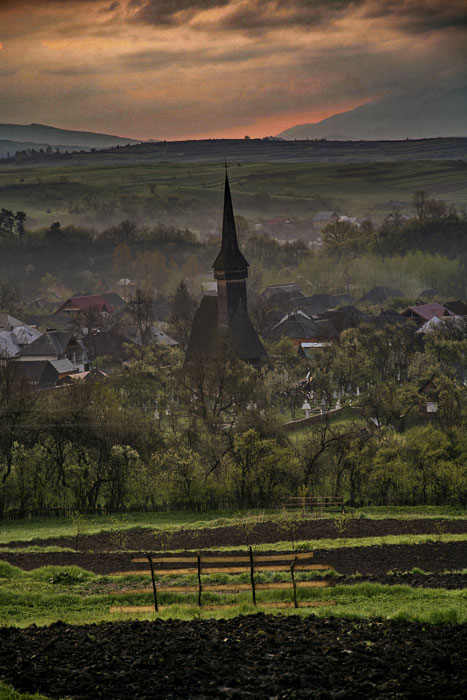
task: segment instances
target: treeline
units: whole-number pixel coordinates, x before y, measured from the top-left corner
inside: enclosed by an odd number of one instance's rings
[[[78,382],[45,395],[33,393],[13,362],[0,367],[0,513],[48,507],[70,507],[80,511],[101,506],[111,510],[155,507],[165,504],[200,508],[228,502],[244,507],[272,505],[284,497],[302,493],[343,496],[349,504],[465,504],[467,500],[467,389],[462,371],[467,365],[467,331],[465,324],[434,332],[424,339],[409,326],[381,329],[366,325],[342,332],[340,343],[321,349],[312,361],[300,360],[285,339],[270,348],[270,363],[259,372],[232,356],[227,343],[221,346],[215,361],[184,364],[181,352],[160,346],[144,349],[106,381]],[[306,395],[314,408],[323,411],[321,421],[297,437],[284,431],[284,415],[299,414]],[[346,409],[343,414],[328,413],[337,403]]]
[[[322,246],[311,248],[301,239],[283,244],[266,235],[253,232],[244,216],[236,216],[240,244],[250,263],[250,290],[258,292],[269,284],[299,281],[305,294],[349,292],[357,298],[374,286],[397,287],[411,299],[423,288],[433,287],[444,297],[465,297],[467,285],[467,220],[465,214],[420,191],[413,195],[414,215],[410,220],[394,211],[379,226],[364,220],[359,227],[349,221],[335,221],[323,229]],[[159,293],[171,293],[182,279],[188,279],[193,289],[193,281],[201,272],[209,272],[219,244],[219,235],[201,239],[191,230],[160,223],[152,227],[139,226],[129,219],[100,230],[52,223],[48,228],[32,230],[28,227],[26,213],[2,209],[0,213],[0,277],[16,285],[20,279],[26,296],[39,292],[43,275],[51,274],[56,282],[74,286],[72,291],[100,292],[123,276],[133,279],[140,285],[151,285]]]

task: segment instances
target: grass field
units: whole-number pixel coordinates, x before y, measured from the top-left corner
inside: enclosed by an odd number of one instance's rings
[[[128,619],[128,613],[109,613],[110,606],[151,606],[152,594],[126,594],[123,590],[133,580],[149,586],[149,577],[118,577],[98,576],[75,567],[43,567],[27,573],[4,563],[0,565],[0,626],[48,625],[58,620],[72,624],[87,624],[107,620]],[[466,590],[415,589],[405,585],[385,585],[365,582],[347,586],[337,585],[331,589],[298,589],[298,600],[335,601],[336,605],[325,606],[314,609],[290,610],[290,614],[349,617],[372,617],[410,620],[436,624],[447,622],[467,622],[467,594]],[[160,618],[192,619],[199,617],[231,618],[237,615],[258,612],[251,600],[251,593],[229,594],[204,593],[204,603],[234,603],[236,607],[223,610],[199,610],[195,594],[160,593],[159,598],[160,605],[171,605],[160,611]],[[290,591],[258,591],[257,603],[261,611],[261,602],[290,600]],[[135,615],[140,619],[154,619],[154,614],[142,612]],[[123,589],[119,596],[109,591]],[[204,576],[205,583],[209,583],[209,576]]]
[[[63,225],[74,223],[103,227],[126,218],[150,225],[159,222],[171,222],[203,231],[209,226],[218,225],[222,199],[223,171],[218,163],[148,163],[144,161],[128,163],[95,163],[92,158],[84,158],[71,165],[62,164],[6,165],[0,166],[0,206],[12,210],[24,210],[30,226],[46,225],[59,219]],[[467,185],[465,162],[459,161],[421,161],[358,163],[239,163],[231,166],[229,174],[236,212],[251,219],[265,219],[280,215],[296,219],[310,219],[319,210],[336,210],[342,214],[361,217],[368,215],[379,221],[396,206],[404,213],[411,214],[411,196],[414,191],[422,189],[458,207],[467,204]]]
[[[202,513],[195,511],[172,511],[148,513],[130,513],[120,517],[102,515],[89,517],[86,535],[114,529],[130,529],[138,527],[151,528],[158,530],[172,530],[181,528],[198,529],[209,527],[216,527],[268,520],[278,515],[278,510],[238,510],[206,511]],[[6,544],[15,540],[28,541],[38,538],[43,539],[59,537],[73,537],[76,533],[76,528],[71,518],[32,518],[27,520],[12,521],[4,520],[0,521],[0,544]],[[428,518],[463,519],[466,515],[462,508],[447,506],[374,506],[349,510],[349,515],[356,518],[384,519],[394,517],[411,519]],[[338,518],[339,514],[331,511],[326,513],[325,517]],[[321,517],[319,514],[312,517]]]
[[[26,694],[20,693],[16,691],[10,686],[0,681],[0,700],[47,700],[46,696],[37,694]]]

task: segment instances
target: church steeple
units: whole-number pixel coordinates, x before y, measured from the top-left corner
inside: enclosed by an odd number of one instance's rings
[[[218,321],[221,326],[228,326],[240,302],[247,313],[247,297],[246,280],[248,276],[248,263],[239,249],[228,176],[226,171],[225,183],[223,219],[221,248],[213,264],[214,274],[217,281],[218,295]]]
[[[231,196],[227,172],[226,171],[225,182],[224,199],[223,220],[221,249],[213,264],[214,271],[218,270],[247,269],[249,265],[239,249]]]

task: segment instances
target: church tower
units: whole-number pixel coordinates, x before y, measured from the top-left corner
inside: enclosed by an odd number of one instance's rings
[[[239,249],[228,177],[226,171],[221,248],[213,264],[214,275],[217,282],[218,298],[218,322],[220,327],[228,327],[239,304],[243,305],[243,310],[247,315],[247,288],[246,283],[249,265]]]
[[[196,362],[207,359],[213,359],[224,352],[226,342],[238,358],[259,369],[262,359],[268,355],[248,315],[247,306],[247,281],[249,265],[239,249],[228,178],[226,172],[221,248],[213,264],[214,276],[217,282],[217,296],[204,295],[194,317],[186,354],[186,362]]]

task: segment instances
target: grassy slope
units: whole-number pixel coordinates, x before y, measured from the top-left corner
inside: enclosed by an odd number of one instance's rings
[[[252,524],[256,521],[270,520],[281,514],[276,510],[247,510],[241,511],[225,510],[223,511],[208,511],[201,513],[194,511],[181,511],[150,513],[133,513],[123,516],[97,516],[89,518],[86,534],[93,534],[103,531],[141,527],[160,530],[187,529]],[[25,520],[14,521],[0,520],[0,545],[15,541],[29,541],[36,538],[45,539],[67,536],[72,537],[77,534],[71,518],[33,518]],[[454,519],[466,517],[466,512],[462,508],[443,506],[376,506],[354,509],[351,513],[351,517],[381,519],[394,517],[411,519],[426,518],[439,518]],[[336,518],[340,515],[333,512],[325,513],[325,518]]]
[[[0,166],[0,206],[15,210],[24,210],[33,224],[42,226],[58,219],[63,223],[91,223],[95,217],[110,219],[114,209],[116,221],[128,217],[149,222],[171,219],[194,226],[206,219],[205,210],[212,217],[217,215],[222,197],[222,173],[218,164],[207,163],[166,163],[148,164],[143,161],[128,164],[96,163],[91,159],[83,159],[72,166],[57,164],[30,166]],[[320,209],[337,209],[340,213],[361,216],[366,213],[380,219],[398,203],[402,211],[409,213],[412,191],[422,189],[442,198],[449,204],[464,205],[467,201],[465,165],[462,161],[409,161],[400,162],[344,164],[296,163],[246,163],[232,167],[229,174],[237,213],[252,218],[266,218],[280,214],[294,218],[309,218]],[[84,209],[80,214],[69,214],[70,203]],[[151,184],[156,185],[155,195],[150,192]]]
[[[10,686],[0,681],[0,700],[48,700],[45,696],[37,694],[32,695],[28,693],[26,694],[20,693],[16,691]]]

